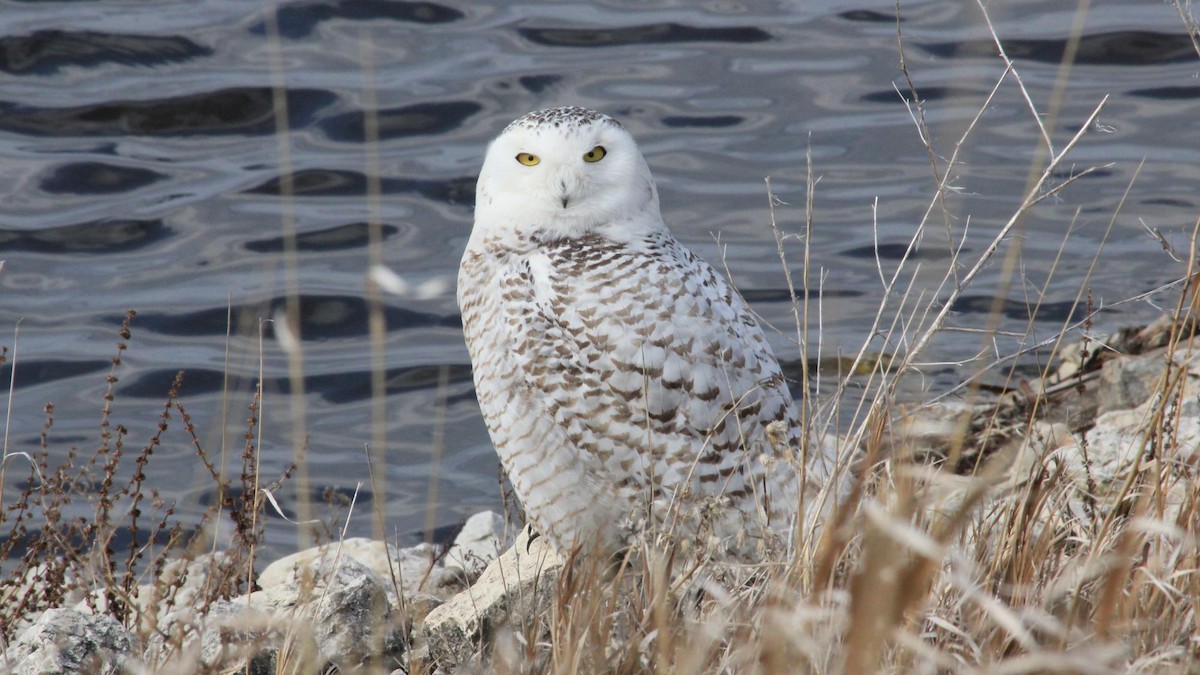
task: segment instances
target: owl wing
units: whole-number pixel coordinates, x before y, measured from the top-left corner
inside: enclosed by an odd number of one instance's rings
[[[779,466],[772,477],[761,457],[784,458],[800,434],[787,386],[759,326],[741,297],[708,265],[663,233],[632,242],[619,242],[594,235],[548,243],[502,277],[509,296],[529,299],[520,320],[510,326],[512,357],[533,402],[569,442],[566,451],[600,480],[654,501],[669,500],[685,485],[693,494],[745,498],[755,491],[791,491],[792,472]],[[766,429],[773,421],[786,441],[771,443]]]

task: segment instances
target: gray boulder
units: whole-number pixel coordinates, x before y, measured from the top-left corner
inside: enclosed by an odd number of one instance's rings
[[[254,674],[274,672],[275,655],[284,643],[288,625],[267,614],[238,603],[223,600],[212,603],[201,616],[192,608],[183,608],[163,615],[157,631],[150,637],[145,654],[145,665],[153,672],[224,672],[247,669]]]
[[[68,609],[49,609],[19,635],[6,652],[7,663],[0,663],[0,669],[14,675],[106,674],[123,672],[123,666],[131,653],[138,649],[137,639],[112,617],[91,615]]]
[[[312,637],[318,659],[347,671],[372,663],[395,666],[400,661],[407,635],[407,618],[393,608],[388,595],[389,581],[380,578],[371,568],[354,558],[330,559],[315,557],[302,567],[294,568],[287,579],[232,601],[269,615],[291,626],[293,633],[306,633]]]

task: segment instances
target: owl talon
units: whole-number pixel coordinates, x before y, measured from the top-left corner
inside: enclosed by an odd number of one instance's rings
[[[529,533],[526,545],[526,549],[527,555],[530,551],[530,547],[533,542],[541,536],[540,532],[536,531],[531,524],[525,526]]]

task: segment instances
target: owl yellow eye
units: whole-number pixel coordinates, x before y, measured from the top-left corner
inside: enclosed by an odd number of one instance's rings
[[[584,161],[591,163],[598,162],[606,156],[606,151],[604,147],[598,145],[583,155]]]
[[[516,160],[521,164],[527,166],[534,166],[540,163],[540,158],[533,154],[525,152],[516,154]]]

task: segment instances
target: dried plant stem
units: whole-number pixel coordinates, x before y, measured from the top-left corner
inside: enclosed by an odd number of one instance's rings
[[[387,357],[387,325],[383,301],[383,290],[368,274],[364,280],[368,306],[368,327],[371,355],[371,442],[368,451],[373,454],[371,483],[373,536],[381,540],[386,539],[387,469]],[[368,31],[364,30],[359,35],[360,57],[363,74],[363,115],[366,186],[368,211],[368,270],[379,269],[384,265],[382,215],[381,164],[379,150],[379,118],[375,84],[374,45]]]
[[[17,348],[19,336],[20,320],[14,325],[13,342],[10,370],[10,380],[6,404],[5,423],[3,442],[3,451],[0,457],[0,512],[3,512],[4,504],[4,488],[6,484],[9,453],[9,437],[11,428],[12,410],[14,399],[16,376],[17,354]],[[0,263],[0,270],[2,270],[2,263]]]
[[[1027,191],[1019,207],[987,245],[975,263],[962,278],[960,285],[951,291],[932,321],[916,338],[905,358],[911,360],[920,354],[941,327],[953,304],[986,266],[998,249],[1000,245],[1035,205],[1059,192],[1068,185],[1096,169],[1090,168],[1072,176],[1048,189],[1044,189],[1057,170],[1064,158],[1074,147],[1094,122],[1108,99],[1107,95],[1094,109],[1080,129],[1059,153],[1055,155],[1041,173],[1031,189]]]
[[[296,468],[295,483],[297,519],[300,523],[312,521],[312,498],[307,457],[307,406],[305,398],[304,358],[302,344],[299,268],[297,249],[297,233],[294,178],[294,167],[286,80],[278,22],[279,4],[273,4],[267,9],[265,25],[269,50],[276,146],[279,156],[279,182],[285,286],[285,307],[284,318],[286,329],[295,340],[295,349],[287,353],[290,398],[292,443]],[[308,527],[297,527],[298,548],[303,549],[312,544],[312,537]]]

